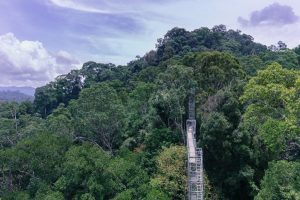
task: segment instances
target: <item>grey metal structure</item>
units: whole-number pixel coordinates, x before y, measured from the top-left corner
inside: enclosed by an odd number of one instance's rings
[[[188,200],[204,200],[204,190],[203,169],[203,153],[201,148],[197,148],[196,141],[196,131],[195,108],[195,99],[193,95],[191,95],[189,99],[189,118],[186,123],[187,137],[188,162],[188,196]]]
[[[190,121],[191,120],[195,120],[195,98],[194,91],[192,91],[189,97],[189,106],[188,104],[189,108],[189,113],[188,113]]]

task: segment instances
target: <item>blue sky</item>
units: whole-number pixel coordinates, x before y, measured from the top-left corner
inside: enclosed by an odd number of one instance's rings
[[[281,40],[287,43],[290,48],[299,45],[300,28],[299,24],[300,4],[297,0],[285,0],[280,1],[262,0],[245,1],[237,0],[212,0],[208,1],[202,0],[0,0],[0,86],[40,86],[53,79],[60,74],[68,72],[72,69],[80,67],[82,63],[90,60],[98,62],[121,64],[125,64],[139,55],[143,55],[155,47],[156,40],[161,37],[170,29],[176,26],[191,30],[205,26],[210,27],[220,24],[225,24],[228,28],[239,29],[255,38],[255,41],[269,45],[274,44]]]

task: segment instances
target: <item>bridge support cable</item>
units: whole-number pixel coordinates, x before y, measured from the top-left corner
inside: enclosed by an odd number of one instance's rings
[[[195,108],[195,100],[194,95],[191,95],[189,99],[189,118],[186,122],[187,138],[188,163],[187,169],[188,177],[188,200],[204,200],[204,195],[203,162],[203,153],[201,148],[197,148],[196,137],[196,131]]]

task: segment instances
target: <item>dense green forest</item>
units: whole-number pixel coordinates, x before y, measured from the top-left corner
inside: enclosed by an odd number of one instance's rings
[[[190,32],[180,28],[174,28],[158,41],[155,49],[123,66],[91,62],[87,62],[79,69],[58,77],[52,82],[36,89],[34,102],[11,103],[0,103],[0,200],[23,200],[30,199],[61,200],[65,199],[84,200],[100,200],[104,199],[125,200],[178,200],[185,199],[186,191],[186,170],[185,125],[188,97],[194,87],[196,94],[197,142],[204,151],[205,185],[205,199],[210,200],[226,199],[285,200],[300,200],[300,47],[291,50],[281,41],[269,47],[254,42],[252,37],[239,31],[229,30],[222,24],[211,28],[200,28]]]

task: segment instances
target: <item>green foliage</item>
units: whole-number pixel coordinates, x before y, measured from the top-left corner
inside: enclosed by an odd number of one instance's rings
[[[171,198],[166,194],[161,191],[160,191],[156,189],[151,189],[150,192],[149,190],[145,199],[146,200],[171,200]]]
[[[18,143],[15,147],[3,150],[0,155],[2,174],[3,191],[11,191],[19,188],[28,189],[32,196],[42,187],[47,189],[47,185],[53,183],[59,176],[61,171],[61,167],[60,165],[63,159],[63,156],[70,143],[67,139],[48,134],[41,134],[40,134],[24,139]]]
[[[204,189],[205,193],[204,195],[204,199],[211,200],[216,200],[220,199],[218,194],[214,187],[212,186],[210,181],[205,173],[204,174]]]
[[[133,191],[131,190],[127,190],[125,191],[120,193],[112,200],[128,200],[133,199]]]
[[[272,162],[263,179],[261,183],[261,189],[258,194],[255,198],[255,200],[295,200],[300,199],[300,166],[299,162],[276,161],[278,162]]]
[[[251,76],[255,75],[257,71],[263,69],[265,67],[265,63],[259,56],[255,55],[251,55],[247,56],[244,56],[239,58],[240,63],[246,73],[246,74]]]
[[[53,199],[58,200],[64,200],[64,197],[62,193],[58,192],[51,192],[47,194],[44,198],[46,200],[55,200]]]
[[[165,149],[158,155],[156,162],[157,168],[157,173],[151,181],[150,183],[153,187],[163,191],[164,192],[173,199],[185,199],[185,194],[187,183],[186,184],[187,179],[186,174],[186,148],[182,146],[172,146]]]
[[[200,130],[202,134],[202,138],[201,142],[204,146],[204,162],[207,170],[208,176],[215,186],[222,189],[222,193],[231,198],[242,199],[247,199],[248,198],[250,188],[249,183],[252,179],[253,171],[247,164],[250,158],[251,152],[249,148],[249,136],[242,133],[233,132],[232,124],[226,118],[223,113],[211,113],[203,123]],[[243,192],[247,190],[247,194]]]
[[[195,92],[196,102],[197,142],[204,150],[205,184],[205,198],[213,200],[220,199],[299,199],[300,119],[300,47],[289,50],[283,42],[269,48],[254,42],[252,37],[239,31],[229,30],[222,24],[209,29],[204,27],[193,31],[177,28],[170,30],[163,38],[158,40],[157,48],[142,57],[138,56],[125,66],[92,62],[85,63],[81,69],[59,76],[52,82],[36,89],[34,102],[10,103],[0,103],[0,199],[59,199],[94,200],[108,199],[123,200],[131,199],[156,200],[186,199],[186,151],[184,146],[186,135],[185,124],[188,114],[188,102],[190,94]]]
[[[38,117],[26,114],[27,115],[21,115],[19,118],[19,134],[20,132],[23,137],[29,137],[37,133],[41,133],[41,132],[45,131],[45,121],[42,119]]]
[[[170,58],[179,55],[179,56],[184,55],[190,52],[200,52],[212,50],[219,51],[226,51],[231,53],[237,56],[258,54],[267,51],[266,46],[253,42],[253,37],[245,34],[241,34],[241,31],[227,30],[225,25],[219,25],[209,29],[205,27],[189,32],[184,29],[180,28],[174,28],[167,33],[164,37],[158,40],[157,47],[157,51],[154,53],[152,52],[150,57],[152,58],[149,63],[153,64]]]
[[[153,152],[158,151],[163,148],[165,147],[169,147],[173,144],[179,143],[180,139],[180,133],[173,132],[169,129],[165,128],[161,128],[159,129],[155,129],[150,132],[146,137],[146,139],[144,143],[145,144],[147,149],[151,150]]]
[[[150,101],[149,101],[153,92],[155,91],[155,85],[151,83],[138,82],[134,90],[129,94],[129,98],[128,103],[126,114],[127,115],[126,120],[126,133],[125,137],[127,138],[123,143],[123,147],[125,146],[129,148],[133,148],[139,145],[144,141],[146,132],[151,128],[151,116],[150,111],[152,108]]]
[[[297,136],[296,130],[297,132],[296,127],[283,121],[276,120],[272,119],[268,119],[259,129],[259,133],[261,136],[266,145],[271,152],[276,155],[280,152],[284,151],[286,147],[286,141],[290,141]]]
[[[299,117],[295,109],[299,104],[299,98],[297,94],[296,84],[300,76],[299,71],[284,69],[278,64],[275,63],[270,65],[264,70],[258,72],[257,76],[253,77],[245,87],[245,91],[241,99],[244,102],[249,104],[244,117],[245,124],[257,123],[255,130],[260,136],[267,146],[267,147],[275,157],[284,156],[290,156],[288,155],[284,155],[284,151],[288,154],[290,148],[289,144],[293,144],[299,135],[299,125],[296,119]]]
[[[20,191],[16,192],[9,193],[4,196],[3,195],[3,200],[30,200],[30,197],[26,192]]]
[[[122,192],[122,196],[124,195],[126,196],[131,195],[136,200],[139,196],[139,187],[148,182],[149,180],[148,176],[138,163],[138,161],[136,157],[133,153],[129,152],[125,152],[120,156],[118,156],[112,159],[109,164],[108,169],[112,176],[113,183],[115,190],[116,193]]]
[[[298,45],[295,49],[294,47],[294,51],[297,55],[298,65],[300,65],[300,45]]]
[[[197,82],[201,93],[203,89],[207,93],[211,94],[216,92],[226,86],[230,84],[236,84],[236,81],[243,78],[244,74],[236,58],[227,53],[213,52],[207,52],[199,54],[188,54],[185,58],[184,56],[183,62],[185,65],[192,66],[194,70],[194,77]]]
[[[80,73],[86,77],[85,81],[85,85],[90,86],[91,86],[99,82],[102,82],[107,81],[112,79],[113,71],[114,68],[116,68],[116,66],[112,64],[98,64],[94,62],[89,62],[85,63],[80,71]]]
[[[263,54],[261,54],[261,58],[265,63],[266,64],[270,64],[273,62],[277,62],[281,65],[288,69],[299,69],[298,57],[296,53],[294,51],[287,49],[279,51],[276,52],[272,51],[267,51]]]
[[[62,104],[55,110],[54,110],[52,114],[47,117],[46,125],[48,128],[49,132],[58,134],[66,136],[71,136],[74,132],[73,119],[71,114],[68,109],[65,108],[63,104]]]
[[[85,89],[81,92],[78,100],[71,103],[70,108],[72,114],[74,118],[76,136],[81,137],[85,137],[97,143],[106,149],[112,152],[116,147],[120,145],[121,141],[121,132],[124,122],[124,108],[115,90],[107,84],[99,84],[89,88]]]
[[[66,153],[64,157],[64,161],[62,165],[62,175],[55,183],[55,187],[60,191],[64,193],[65,197],[70,198],[75,196],[81,199],[104,199],[106,195],[108,195],[111,190],[110,185],[106,182],[108,178],[108,174],[106,170],[106,166],[108,165],[109,157],[107,153],[95,146],[84,142],[82,146],[72,146]]]
[[[158,89],[156,93],[152,97],[151,102],[154,108],[156,113],[159,117],[161,124],[175,131],[180,131],[182,135],[182,141],[185,141],[185,134],[183,126],[184,123],[185,105],[188,95],[192,88],[196,86],[196,82],[190,77],[193,77],[193,73],[192,68],[187,67],[178,65],[168,67],[164,73],[159,74],[157,81]]]
[[[51,82],[44,86],[40,87],[36,89],[34,102],[35,110],[39,113],[44,117],[48,116],[60,103],[67,105],[70,100],[78,98],[78,96],[83,86],[82,76],[78,70],[72,70],[71,72],[65,75],[58,76],[55,81]]]

